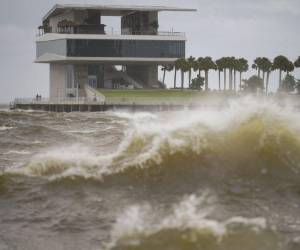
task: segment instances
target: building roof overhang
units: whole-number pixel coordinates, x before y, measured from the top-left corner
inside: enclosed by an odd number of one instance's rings
[[[43,17],[43,21],[45,21],[51,17],[54,16],[58,15],[68,10],[97,10],[101,11],[101,15],[104,16],[122,16],[127,15],[133,12],[144,11],[158,12],[163,11],[197,11],[197,9],[187,8],[174,7],[162,6],[150,6],[128,5],[99,5],[79,4],[57,4]]]
[[[85,63],[87,64],[92,63],[90,64],[99,63],[105,64],[116,65],[141,64],[159,65],[170,64],[174,64],[175,62],[178,58],[143,58],[109,57],[70,57],[49,53],[45,53],[45,54],[41,56],[35,60],[35,63],[53,63],[76,64],[81,64]]]

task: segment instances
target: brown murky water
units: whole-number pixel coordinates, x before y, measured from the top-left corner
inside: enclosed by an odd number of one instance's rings
[[[300,114],[291,106],[279,106],[270,101],[258,101],[252,98],[244,98],[230,102],[223,110],[206,108],[201,110],[157,113],[78,113],[64,114],[0,110],[0,249],[81,249],[223,249],[264,249],[286,249],[293,250],[300,249]]]

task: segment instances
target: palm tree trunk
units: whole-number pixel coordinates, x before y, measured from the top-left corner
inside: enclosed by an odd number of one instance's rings
[[[241,92],[242,86],[242,72],[240,70],[240,87],[239,88]]]
[[[174,80],[174,89],[176,89],[176,85],[177,75],[177,70],[175,67]]]
[[[258,76],[260,79],[260,68],[258,68]]]
[[[219,87],[219,91],[221,91],[221,73],[220,69],[218,73]]]
[[[166,69],[164,69],[163,78],[163,84],[165,84],[165,79],[166,73]]]
[[[236,70],[234,70],[234,90],[236,93]]]
[[[189,89],[191,86],[191,76],[192,72],[190,68],[189,73]]]
[[[265,86],[265,72],[263,70],[263,86]]]
[[[232,91],[232,69],[229,69],[229,90]]]
[[[282,79],[281,81],[282,77],[282,71],[280,68],[279,73],[279,92],[281,89],[281,85]]]
[[[199,74],[198,74],[201,79],[201,70],[199,68]]]
[[[185,71],[181,70],[181,87],[182,91],[184,87],[184,72]]]
[[[208,91],[208,70],[205,70],[205,91]]]
[[[266,95],[268,95],[268,91],[269,79],[270,72],[267,72],[266,83]]]
[[[227,86],[226,80],[227,82],[226,75],[226,69],[224,69],[224,91],[226,91],[226,86],[227,88],[226,84]]]

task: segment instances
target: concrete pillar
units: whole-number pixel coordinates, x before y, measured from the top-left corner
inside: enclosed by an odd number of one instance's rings
[[[50,99],[54,99],[65,98],[66,96],[66,65],[64,64],[55,63],[51,63],[50,66]]]

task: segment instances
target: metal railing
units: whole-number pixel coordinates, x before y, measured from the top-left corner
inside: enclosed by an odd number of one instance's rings
[[[108,35],[116,36],[125,35],[144,36],[148,35],[155,36],[171,36],[182,37],[186,37],[186,36],[185,32],[166,31],[159,31],[156,33],[149,33],[149,34],[141,32],[136,32],[133,34],[128,33],[128,32],[117,30],[115,30],[111,28],[106,28],[104,33],[99,35]],[[93,33],[83,33],[85,32],[80,33],[64,32],[60,32],[57,30],[56,30],[49,32],[45,32],[42,30],[38,30],[37,34],[35,35],[38,37],[40,37],[48,33],[63,34],[91,34]],[[95,33],[92,34],[98,35],[100,34],[95,32]]]
[[[80,104],[96,104],[94,103],[101,104],[105,102],[101,101],[98,101],[100,100],[96,98],[78,97],[70,97],[66,98],[19,98],[15,99],[14,104],[15,105],[21,104],[22,105],[37,105],[39,104],[44,105],[59,104],[57,105]]]
[[[123,96],[125,97],[107,97],[103,100],[96,98],[79,97],[79,98],[74,97],[70,98],[44,98],[40,99],[32,98],[17,98],[12,104],[12,106],[21,105],[104,105],[102,104],[111,105],[151,105],[180,104],[190,102],[195,98],[166,97],[165,98],[141,97],[129,97]]]

